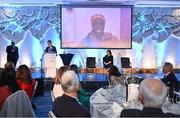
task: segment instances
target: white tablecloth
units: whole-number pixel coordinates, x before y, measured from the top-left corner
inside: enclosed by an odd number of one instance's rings
[[[122,85],[118,85],[112,88],[105,89],[101,88],[94,93],[90,98],[90,112],[92,117],[119,117],[122,110],[124,109],[128,109],[132,108],[137,109],[142,109],[143,107],[141,103],[140,102],[136,100],[126,102],[126,87]],[[163,111],[166,112],[170,112],[176,114],[180,114],[179,109],[180,111],[180,105],[178,104],[172,104],[167,101],[166,101],[162,108]]]

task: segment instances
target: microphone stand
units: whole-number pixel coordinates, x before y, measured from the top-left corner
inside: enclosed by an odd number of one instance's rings
[[[43,58],[46,52],[45,50],[40,60],[41,62],[41,80],[43,77],[43,71],[42,73],[43,69]]]

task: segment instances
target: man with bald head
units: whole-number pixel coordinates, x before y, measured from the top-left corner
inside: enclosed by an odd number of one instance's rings
[[[54,114],[58,117],[90,117],[90,115],[88,111],[79,103],[77,96],[77,92],[79,89],[79,80],[77,75],[74,71],[70,70],[72,71],[66,71],[62,76],[60,81],[62,89],[63,89],[64,93],[61,97],[56,98],[54,102],[53,103],[52,110]]]
[[[122,110],[121,115],[121,117],[177,117],[179,116],[174,114],[168,113],[163,113],[163,110],[162,112],[161,108],[167,96],[167,91],[166,87],[162,81],[157,79],[145,78],[141,83],[139,89],[139,100],[142,104],[143,105],[143,109],[142,110],[134,109],[126,109]]]
[[[105,17],[101,14],[96,14],[92,16],[91,19],[91,26],[92,28],[91,32],[89,32],[87,36],[85,36],[87,37],[83,39],[80,44],[82,46],[87,46],[92,47],[90,46],[96,47],[105,46],[103,47],[110,45],[110,43],[108,42],[118,41],[118,38],[115,36],[111,34],[113,33],[105,32],[104,33],[105,25]]]

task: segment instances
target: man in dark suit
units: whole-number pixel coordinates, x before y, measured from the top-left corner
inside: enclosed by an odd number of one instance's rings
[[[13,62],[13,63],[16,68],[16,64],[19,57],[18,51],[18,47],[15,46],[15,42],[12,41],[10,46],[7,46],[6,50],[7,54],[7,62]]]
[[[164,83],[169,89],[168,91],[170,99],[174,102],[176,103],[176,96],[174,94],[174,90],[177,91],[178,91],[177,79],[174,73],[173,72],[173,65],[171,63],[167,62],[165,62],[163,66],[163,71],[165,75],[163,79],[162,80]]]
[[[56,98],[54,102],[53,101],[52,109],[53,113],[58,117],[90,117],[90,115],[88,111],[79,103],[77,96],[77,92],[79,89],[79,80],[77,75],[74,71],[70,70],[72,71],[66,71],[62,76],[60,81],[62,89],[63,89],[64,93],[61,97]]]
[[[47,53],[53,53],[57,54],[57,52],[56,47],[52,45],[52,41],[50,40],[48,40],[48,47],[45,48],[47,49],[43,50]]]
[[[119,116],[124,117],[179,117],[179,116],[174,114],[168,113],[163,113],[163,110],[162,112],[161,108],[165,100],[167,95],[167,91],[166,87],[162,81],[157,79],[151,79],[147,78],[142,81],[139,88],[139,97],[138,97],[143,106],[143,108],[142,110],[134,109],[126,109],[122,110],[121,115]]]

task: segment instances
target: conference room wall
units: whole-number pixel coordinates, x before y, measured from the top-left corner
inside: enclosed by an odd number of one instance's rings
[[[16,43],[19,48],[20,57],[18,63],[17,67],[21,64],[27,64],[28,66],[33,68],[40,67],[40,59],[47,44],[47,40],[51,39],[58,50],[58,55],[64,52],[69,53],[74,53],[75,55],[72,60],[71,63],[77,64],[78,66],[85,67],[86,57],[96,57],[96,67],[102,67],[103,63],[102,58],[106,53],[106,49],[61,49],[60,32],[60,11],[59,6],[41,7],[35,6],[37,7],[1,7],[1,11],[0,14],[2,18],[0,21],[0,51],[1,49],[0,58],[0,67],[2,68],[6,62],[6,51],[5,53],[6,46],[10,44],[10,40],[13,39]],[[179,38],[180,40],[179,22],[180,22],[177,16],[179,15],[180,8],[150,8],[136,7],[133,9],[132,30],[132,49],[124,49],[112,50],[114,57],[114,62],[120,69],[120,57],[130,57],[131,62],[133,68],[161,68],[163,61],[170,61],[176,68],[180,68],[180,58],[179,54],[180,50],[180,45]],[[57,68],[63,65],[61,58],[57,55]],[[11,11],[13,12],[6,12]]]

